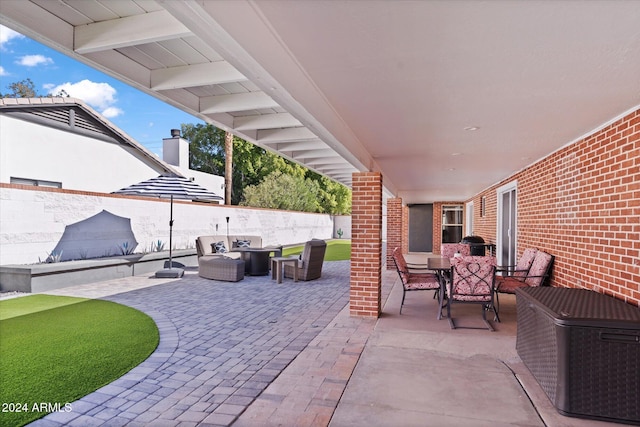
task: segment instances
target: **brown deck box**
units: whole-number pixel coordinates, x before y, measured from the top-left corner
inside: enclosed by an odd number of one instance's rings
[[[518,328],[516,346],[518,354],[559,412],[569,416],[640,425],[640,309],[609,296],[588,290],[550,287],[521,288],[516,291]]]

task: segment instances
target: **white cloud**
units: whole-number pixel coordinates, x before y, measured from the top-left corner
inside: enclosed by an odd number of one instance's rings
[[[17,62],[20,66],[21,65],[29,67],[34,67],[40,65],[54,64],[51,58],[40,55],[26,55],[21,57]]]
[[[0,76],[7,76],[8,74],[4,68],[5,67],[0,66]]]
[[[109,107],[104,110],[103,110],[101,114],[105,117],[110,119],[113,118],[120,116],[124,112],[122,110],[116,107]]]
[[[116,96],[117,92],[114,88],[107,83],[103,83],[93,82],[87,79],[74,83],[67,82],[56,86],[46,85],[49,94],[55,95],[63,91],[71,97],[81,99],[89,105],[95,108],[105,117],[111,119],[124,114],[123,110],[115,106],[117,100]]]
[[[116,102],[116,90],[107,83],[97,83],[86,79],[75,83],[69,82],[56,86],[49,90],[49,94],[55,95],[64,90],[69,96],[83,100],[89,105],[101,111],[105,111],[109,108],[113,107]]]
[[[10,41],[15,38],[23,38],[24,36],[4,26],[0,25],[0,48],[4,48],[6,44]]]

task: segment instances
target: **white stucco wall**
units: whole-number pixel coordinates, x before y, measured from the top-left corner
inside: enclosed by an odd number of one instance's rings
[[[224,198],[225,194],[224,185],[224,177],[219,176],[190,169],[186,169],[175,167],[176,169],[186,177],[192,179],[193,182]],[[224,200],[220,202],[224,205]]]
[[[131,219],[131,227],[139,245],[136,253],[149,248],[154,241],[163,240],[168,250],[170,205],[168,200],[133,198],[95,193],[85,194],[73,191],[41,189],[20,189],[3,186],[0,190],[0,265],[38,263],[38,258],[43,259],[56,247],[67,226],[89,218],[105,210],[115,215]],[[227,226],[225,217],[229,216],[229,235],[262,235],[263,245],[300,243],[313,238],[330,239],[333,234],[333,222],[330,215],[248,208],[233,206],[215,205],[176,201],[174,207],[173,247],[177,249],[194,248],[197,235],[225,235]]]
[[[130,185],[160,175],[159,171],[144,163],[131,148],[36,124],[4,115],[0,115],[0,182],[9,183],[11,177],[62,182],[62,188],[78,190],[103,192],[108,193]]]

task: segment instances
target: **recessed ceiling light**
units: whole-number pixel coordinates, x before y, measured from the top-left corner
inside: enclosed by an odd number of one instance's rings
[[[463,153],[455,152],[450,154],[452,155],[450,156],[458,156],[462,154]]]
[[[475,126],[469,126],[464,128],[465,131],[475,131],[479,129],[479,127]]]

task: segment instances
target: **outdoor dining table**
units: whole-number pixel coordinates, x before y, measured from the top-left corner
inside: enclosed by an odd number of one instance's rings
[[[451,270],[451,265],[450,258],[446,257],[437,257],[429,257],[427,260],[427,265],[428,269],[435,271],[438,278],[440,284],[439,301],[439,307],[437,317],[438,320],[440,320],[442,316],[442,309],[444,306],[444,300],[446,293],[446,277],[445,273]]]

